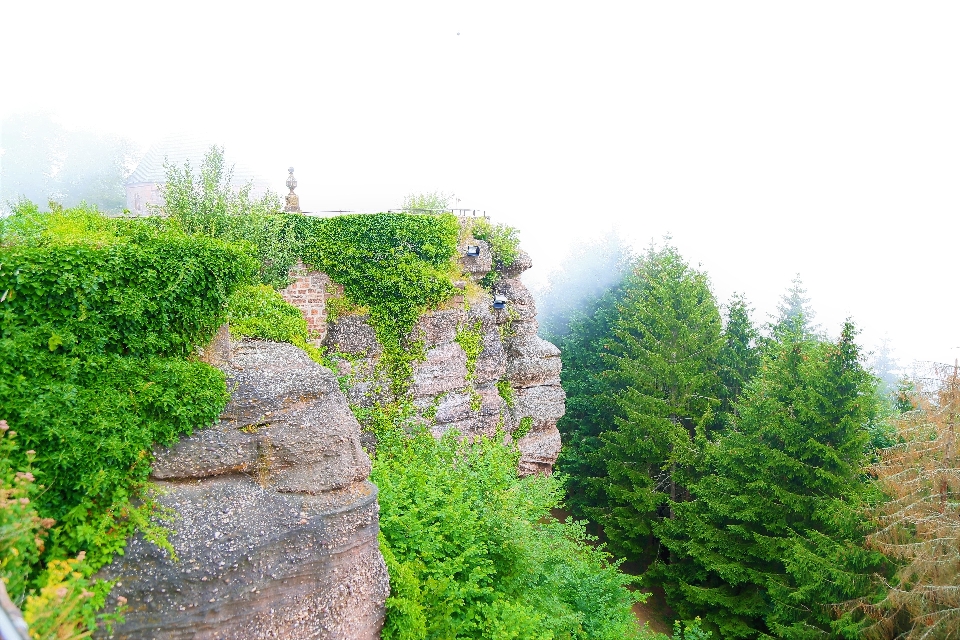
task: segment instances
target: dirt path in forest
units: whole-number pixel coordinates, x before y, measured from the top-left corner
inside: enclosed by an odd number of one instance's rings
[[[664,633],[672,636],[672,621],[675,617],[674,613],[669,607],[665,601],[663,590],[658,587],[651,589],[640,589],[642,591],[650,594],[645,603],[638,603],[633,606],[632,610],[640,625],[647,623],[652,631]]]

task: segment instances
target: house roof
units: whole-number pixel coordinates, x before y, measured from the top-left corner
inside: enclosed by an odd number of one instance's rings
[[[125,181],[125,185],[147,184],[164,184],[166,179],[165,161],[177,166],[183,166],[185,162],[189,162],[192,170],[196,172],[201,167],[204,156],[215,143],[199,137],[182,134],[176,134],[165,138],[150,147],[134,170]],[[269,188],[269,182],[260,177],[250,169],[238,163],[231,163],[229,156],[225,156],[225,165],[228,169],[233,166],[232,186],[239,187],[252,181],[254,194],[261,194]]]

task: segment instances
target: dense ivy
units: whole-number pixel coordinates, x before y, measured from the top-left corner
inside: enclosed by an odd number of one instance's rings
[[[225,318],[225,304],[232,289],[249,278],[256,265],[244,248],[163,229],[163,223],[105,219],[86,209],[38,214],[35,207],[23,205],[0,228],[0,406],[7,421],[20,435],[22,451],[35,450],[35,474],[47,488],[36,500],[40,516],[56,520],[45,556],[51,558],[87,551],[88,566],[96,568],[122,547],[128,534],[139,527],[156,536],[147,519],[152,503],[148,500],[135,508],[130,500],[145,497],[140,490],[148,475],[153,443],[171,444],[179,435],[214,422],[228,399],[222,372],[187,357],[208,340]],[[13,453],[15,465],[26,464],[25,453]]]
[[[304,262],[324,272],[343,287],[345,295],[350,302],[369,309],[371,323],[384,350],[381,363],[393,382],[393,390],[398,395],[404,392],[412,371],[412,360],[419,351],[411,345],[417,338],[407,336],[424,311],[447,300],[455,291],[451,278],[459,233],[459,224],[455,216],[448,214],[436,216],[382,213],[378,214],[341,216],[333,218],[299,222]]]

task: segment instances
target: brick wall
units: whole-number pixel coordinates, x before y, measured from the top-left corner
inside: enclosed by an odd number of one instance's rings
[[[301,309],[307,322],[308,333],[312,342],[320,343],[326,332],[326,302],[327,298],[343,294],[341,288],[337,285],[324,273],[308,270],[302,263],[298,263],[289,273],[295,279],[292,284],[280,292],[285,300]]]

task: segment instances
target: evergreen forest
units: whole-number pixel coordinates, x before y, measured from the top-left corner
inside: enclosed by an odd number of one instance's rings
[[[564,445],[557,469],[567,477],[566,507],[598,534],[616,557],[626,559],[646,589],[660,590],[678,618],[702,620],[702,632],[717,638],[948,638],[960,635],[956,554],[958,502],[956,431],[958,371],[942,365],[932,379],[902,380],[891,392],[870,369],[851,320],[829,333],[813,323],[815,313],[798,276],[783,296],[775,319],[758,326],[747,298],[737,294],[721,306],[712,292],[708,274],[690,265],[668,241],[636,256],[609,237],[593,247],[596,259],[574,261],[577,265],[615,262],[618,277],[606,287],[597,287],[595,276],[568,272],[540,297],[548,304],[564,291],[581,293],[579,301],[546,308],[546,334],[563,351],[563,385],[568,395],[567,411],[560,424]]]

